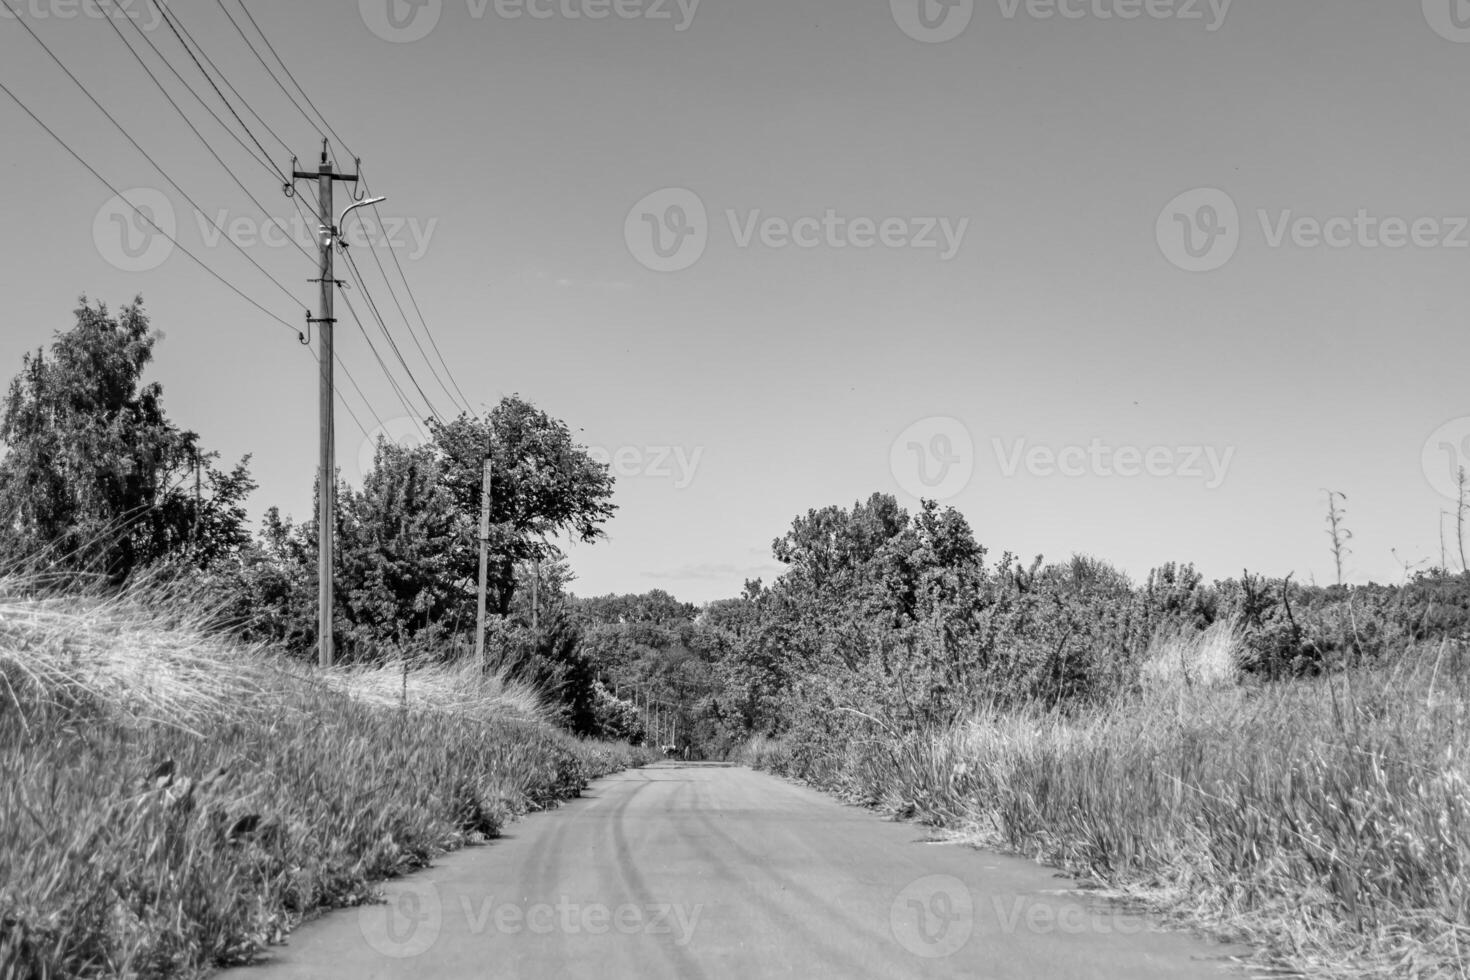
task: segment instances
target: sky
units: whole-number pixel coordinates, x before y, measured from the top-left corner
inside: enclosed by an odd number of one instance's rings
[[[614,468],[618,512],[603,542],[568,549],[578,593],[666,591],[696,603],[738,594],[744,579],[777,575],[769,544],[807,510],[892,492],[911,508],[925,495],[962,511],[993,555],[1100,556],[1140,579],[1163,561],[1193,562],[1210,579],[1251,572],[1333,582],[1326,491],[1345,494],[1349,581],[1396,581],[1448,550],[1456,567],[1453,472],[1470,457],[1467,351],[1470,127],[1462,100],[1470,74],[1470,5],[1460,0],[890,0],[245,0],[246,7],[385,201],[350,249],[424,396],[368,330],[407,395],[401,400],[339,301],[338,352],[361,392],[344,383],[337,442],[344,478],[355,482],[373,433],[411,439],[426,399],[440,415],[455,411],[430,363],[480,411],[517,392],[560,419]],[[146,35],[244,140],[152,6],[131,0],[10,0],[0,19],[0,80],[124,196],[176,230],[174,247],[1,94],[6,322],[0,335],[3,374],[69,324],[79,294],[117,307],[140,293],[163,339],[150,377],[163,383],[171,416],[229,459],[252,453],[255,517],[270,505],[306,517],[317,459],[317,366],[294,334],[316,297],[313,262],[267,225],[297,214],[280,181],[216,123],[139,39]],[[251,30],[238,1],[176,3],[172,10],[258,117],[242,113],[273,168],[315,167],[321,141],[221,12]],[[29,26],[204,212],[200,217],[16,22]],[[136,62],[114,27],[143,55],[230,170],[213,159]],[[392,247],[448,371],[439,364],[386,249]],[[191,261],[185,248],[277,318],[256,308]],[[366,297],[354,286],[345,295],[368,320]]]

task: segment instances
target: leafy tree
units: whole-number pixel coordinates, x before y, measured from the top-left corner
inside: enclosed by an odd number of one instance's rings
[[[339,486],[336,626],[343,660],[377,661],[402,655],[449,660],[473,650],[476,621],[482,460],[486,445],[492,446],[494,482],[489,573],[490,612],[501,620],[505,662],[526,663],[526,675],[565,694],[580,720],[591,714],[591,676],[581,660],[582,633],[565,605],[564,588],[570,577],[551,538],[562,534],[593,542],[612,513],[610,474],[573,441],[567,426],[519,398],[509,398],[483,418],[463,416],[447,424],[431,423],[433,441],[412,450],[382,441],[361,489]],[[241,557],[231,588],[249,598],[232,604],[234,617],[258,638],[278,640],[304,655],[316,645],[316,594],[317,526],[314,519],[295,525],[272,510],[257,544]],[[533,618],[527,589],[531,562],[541,562],[539,614]]]
[[[384,441],[378,446],[373,467],[360,491],[344,485],[339,496],[337,540],[340,554],[338,614],[345,620],[349,644],[366,650],[390,644],[396,653],[437,648],[441,659],[447,651],[445,638],[472,617],[475,581],[457,578],[451,563],[453,552],[473,536],[471,516],[459,511],[443,481],[443,462],[431,446],[409,449]]]
[[[516,587],[516,567],[523,563],[546,560],[556,554],[548,539],[563,536],[582,543],[593,543],[604,536],[603,526],[616,512],[611,500],[614,480],[605,464],[598,463],[573,438],[568,426],[518,396],[509,396],[484,418],[463,415],[448,423],[430,422],[435,447],[441,455],[443,485],[460,513],[478,517],[481,502],[483,461],[488,455],[492,461],[492,559],[488,575],[493,609],[503,615],[509,611]],[[449,574],[463,580],[474,580],[478,572],[478,543],[470,538],[448,554]]]
[[[612,595],[579,600],[578,605],[582,615],[591,621],[609,624],[632,623],[645,623],[676,628],[695,619],[699,609],[692,604],[680,602],[664,590],[654,590],[644,594]]]
[[[25,356],[20,374],[12,381],[0,420],[0,438],[9,448],[0,465],[0,514],[8,515],[0,526],[0,548],[9,561],[42,559],[59,568],[104,573],[119,582],[139,566],[166,557],[186,556],[202,566],[239,551],[249,540],[242,502],[255,487],[247,471],[248,456],[228,472],[213,467],[219,455],[202,451],[197,434],[176,427],[164,412],[162,386],[141,381],[158,339],[139,299],[113,317],[103,304],[89,305],[84,297],[72,329],[57,334],[48,354],[40,349]]]

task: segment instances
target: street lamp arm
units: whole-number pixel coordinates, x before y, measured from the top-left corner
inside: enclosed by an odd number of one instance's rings
[[[345,240],[345,223],[349,214],[359,208],[375,205],[387,200],[386,195],[362,200],[351,205],[344,209],[339,219],[337,237],[339,241]]]

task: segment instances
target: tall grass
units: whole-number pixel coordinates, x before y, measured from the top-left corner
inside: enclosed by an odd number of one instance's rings
[[[180,595],[34,599],[25,597],[26,582],[0,581],[0,978],[195,974],[213,965],[245,961],[312,911],[370,900],[374,881],[423,866],[437,853],[497,835],[507,819],[578,793],[590,778],[639,761],[628,748],[578,743],[545,723],[536,692],[499,677],[481,678],[450,669],[353,671],[324,675],[209,635],[206,616]]]
[[[1225,632],[1210,636],[1170,636],[1157,645],[1144,692],[1082,714],[984,711],[944,731],[858,741],[840,758],[812,760],[775,743],[755,747],[753,761],[846,791],[875,806],[960,831],[969,839],[1031,855],[1128,892],[1230,937],[1258,943],[1268,961],[1313,975],[1470,976],[1470,653],[1447,645],[1409,650],[1398,664],[1311,681],[1240,685],[1224,681],[1208,667],[1232,662]]]
[[[1236,683],[1240,677],[1243,657],[1240,625],[1236,619],[1223,619],[1202,630],[1196,630],[1182,624],[1166,627],[1155,634],[1140,668],[1140,678],[1144,689],[1158,693],[1177,692],[1180,688],[1219,687]]]

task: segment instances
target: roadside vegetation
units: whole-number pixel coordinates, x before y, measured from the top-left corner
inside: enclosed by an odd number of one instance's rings
[[[577,795],[590,779],[644,761],[648,755],[625,746],[577,739],[555,725],[538,691],[501,673],[481,678],[447,669],[402,671],[400,664],[324,677],[285,657],[218,638],[207,622],[163,611],[189,607],[196,596],[142,590],[109,597],[35,597],[33,583],[14,578],[0,581],[0,976],[11,978],[194,975],[216,965],[246,961],[313,912],[372,901],[374,882],[425,866],[436,854],[495,837],[515,817]]]
[[[223,469],[197,436],[168,419],[160,386],[142,380],[159,338],[138,302],[113,313],[84,299],[73,326],[24,360],[0,414],[0,784],[0,979],[190,976],[249,959],[315,912],[372,901],[376,881],[423,867],[437,854],[497,836],[509,820],[575,796],[594,778],[653,758],[601,724],[621,707],[600,694],[563,586],[564,568],[548,537],[595,541],[611,512],[611,478],[572,442],[566,426],[519,398],[509,398],[487,415],[434,424],[432,444],[411,449],[382,442],[364,487],[342,486],[340,592],[335,629],[343,664],[327,672],[314,667],[316,529],[269,511],[259,534],[247,527],[245,501],[255,488],[246,459]],[[491,572],[492,630],[487,670],[472,659],[479,476],[486,445],[498,454]],[[546,586],[533,609],[522,591],[528,562],[546,563]]]
[[[776,544],[790,570],[771,586],[749,590],[740,656],[726,666],[753,724],[739,756],[751,765],[804,780],[887,813],[952,830],[957,838],[1033,856],[1182,922],[1259,948],[1258,963],[1313,976],[1470,976],[1470,712],[1470,577],[1436,569],[1393,587],[1313,587],[1249,576],[1207,585],[1189,566],[1162,566],[1138,587],[1096,559],[1023,566],[1008,555],[990,564],[957,514],[932,507],[908,516],[886,497],[853,507],[812,513]]]

